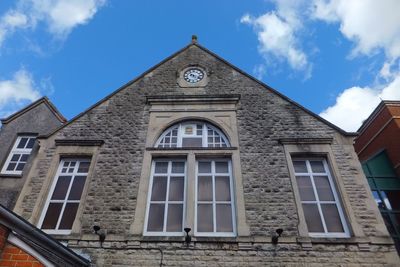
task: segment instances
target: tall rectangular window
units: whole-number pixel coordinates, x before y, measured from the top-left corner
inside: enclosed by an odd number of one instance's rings
[[[231,161],[226,159],[216,160],[205,160],[197,160],[196,190],[195,225],[195,234],[198,236],[235,236],[235,224],[234,204],[233,199]]]
[[[39,224],[41,229],[45,230],[47,233],[56,234],[68,234],[71,232],[72,226],[76,216],[80,202],[90,165],[90,159],[63,159],[60,163],[44,209]]]
[[[175,160],[171,159],[165,160],[153,160],[150,182],[150,192],[147,206],[145,235],[183,235],[183,225],[185,205],[185,192],[186,170],[186,162],[183,160]]]
[[[2,174],[13,174],[18,175],[22,174],[22,171],[28,159],[34,145],[36,137],[29,135],[20,135],[17,139],[13,146],[11,151],[9,154],[1,171]]]
[[[349,237],[349,232],[334,183],[327,163],[325,159],[307,159],[295,158],[293,161],[293,165],[303,210],[307,226],[310,236],[319,237]]]

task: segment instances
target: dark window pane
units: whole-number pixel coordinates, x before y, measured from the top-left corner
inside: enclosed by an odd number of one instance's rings
[[[169,232],[181,232],[182,230],[183,210],[183,205],[181,204],[169,204],[168,207],[167,230]]]
[[[22,171],[25,165],[25,163],[19,163],[16,168],[17,171]]]
[[[329,183],[328,176],[314,176],[314,182],[317,189],[318,195],[320,201],[334,201],[334,196]]]
[[[320,215],[316,204],[303,204],[304,215],[306,220],[307,228],[308,226],[308,231],[312,233],[314,232],[319,233],[324,232],[324,231]]]
[[[184,177],[172,177],[170,178],[169,193],[169,200],[174,201],[183,201],[184,193]]]
[[[322,210],[325,220],[325,222],[328,232],[344,232],[344,230],[341,222],[339,213],[337,208],[335,204],[322,204],[321,206]]]
[[[59,227],[59,229],[63,230],[68,229],[72,229],[73,222],[74,222],[79,204],[80,203],[68,203],[65,208],[63,214]]]
[[[201,173],[211,173],[211,162],[198,162],[198,172]]]
[[[151,204],[150,207],[148,220],[148,224],[147,231],[163,231],[164,213],[164,204]]]
[[[384,212],[385,213],[381,213],[383,218],[388,231],[391,235],[397,235],[396,230],[395,232],[395,227],[394,227],[392,222],[390,218],[390,215],[388,213]]]
[[[55,229],[62,207],[63,204],[61,203],[50,203],[45,216],[41,229]]]
[[[155,162],[155,173],[161,173],[165,174],[168,173],[168,162]]]
[[[201,201],[211,201],[213,200],[213,196],[212,177],[210,176],[199,176],[198,179],[198,200]]]
[[[185,168],[185,163],[183,162],[172,162],[172,173],[176,174],[177,173],[184,173],[185,169],[184,166]]]
[[[22,154],[14,154],[11,159],[11,161],[16,162],[18,161],[21,155]]]
[[[215,162],[216,173],[229,173],[228,162]]]
[[[86,177],[87,176],[75,176],[71,189],[70,193],[68,197],[69,200],[80,200],[85,183]]]
[[[215,178],[215,196],[217,201],[229,201],[231,200],[230,193],[230,180],[229,176],[218,176],[216,177]]]
[[[307,173],[308,171],[307,172],[306,162],[304,161],[293,161],[293,163],[294,169],[296,173]]]
[[[86,161],[84,162],[80,162],[79,165],[78,172],[81,173],[88,173],[90,164],[90,162],[86,162]]]
[[[72,177],[70,176],[59,176],[57,183],[54,190],[53,194],[51,198],[53,200],[64,200],[66,196],[67,191]]]
[[[15,169],[16,163],[10,163],[7,167],[7,171],[13,171]]]
[[[201,125],[196,125],[197,132],[195,133],[199,136],[203,135],[202,134],[202,130],[203,126]]]
[[[393,190],[389,191],[385,190],[386,195],[388,199],[392,210],[399,210],[400,212],[400,191],[397,191]]]
[[[33,146],[35,142],[35,138],[30,138],[26,147],[27,148],[33,148]]]
[[[151,199],[153,201],[165,201],[166,199],[167,180],[167,177],[163,177],[155,176],[153,179],[153,183]]]
[[[23,148],[21,149],[25,148],[25,146],[28,140],[28,138],[24,138],[26,137],[22,138],[21,138],[19,143],[17,147],[18,148]]]
[[[25,162],[27,162],[29,155],[30,154],[22,154],[21,159],[20,157],[20,161]]]
[[[232,218],[232,212],[231,205],[229,204],[217,204],[216,207],[216,222],[217,232],[231,232],[233,231]]]
[[[200,204],[198,205],[197,214],[197,231],[200,232],[213,232],[213,215],[212,204]]]
[[[324,167],[323,162],[322,160],[317,160],[319,161],[310,161],[310,165],[311,165],[312,172],[317,173],[324,173],[326,172]]]
[[[311,201],[315,200],[315,197],[312,185],[311,180],[309,176],[296,176],[296,178],[299,190],[301,200],[304,201]]]
[[[186,137],[182,138],[182,147],[202,147],[202,138],[189,138]]]

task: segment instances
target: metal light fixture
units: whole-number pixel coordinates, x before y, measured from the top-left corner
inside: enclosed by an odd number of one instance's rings
[[[278,241],[281,236],[282,232],[283,234],[283,229],[280,228],[276,229],[276,233],[278,234],[273,236],[271,241],[273,245],[274,244],[278,244]]]
[[[185,229],[184,227],[185,234],[186,232],[185,241],[186,245],[189,246],[189,244],[191,241],[191,235],[190,237],[189,233],[191,230],[191,228],[186,227]]]

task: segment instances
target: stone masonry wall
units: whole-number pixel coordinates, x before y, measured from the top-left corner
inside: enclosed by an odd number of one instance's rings
[[[150,109],[146,103],[146,95],[178,95],[194,93],[177,85],[177,70],[193,63],[199,64],[211,70],[209,84],[194,94],[240,94],[237,118],[246,215],[246,220],[250,227],[251,238],[269,240],[276,228],[284,228],[284,237],[294,240],[298,237],[298,214],[283,146],[279,142],[280,138],[329,137],[334,139],[332,148],[345,188],[345,193],[350,199],[349,211],[354,211],[356,223],[366,237],[385,237],[378,225],[376,207],[370,207],[371,200],[365,185],[357,180],[361,171],[360,166],[351,161],[355,157],[349,137],[344,137],[334,129],[268,89],[262,86],[196,46],[192,46],[117,93],[59,131],[53,139],[101,139],[105,141],[99,152],[88,194],[83,204],[83,210],[81,235],[91,236],[93,223],[99,223],[107,232],[107,236],[114,236],[117,241],[109,243],[109,248],[100,248],[96,242],[93,246],[88,240],[70,240],[72,246],[89,254],[96,266],[154,266],[159,264],[160,254],[158,248],[165,246],[164,257],[165,264],[169,266],[189,265],[208,266],[233,265],[240,266],[258,266],[269,263],[273,266],[288,265],[340,266],[353,264],[367,266],[383,266],[387,261],[387,255],[395,255],[393,246],[384,242],[380,245],[373,245],[364,253],[356,243],[336,241],[313,245],[308,251],[295,241],[285,242],[276,248],[269,243],[252,242],[249,251],[236,249],[238,242],[197,243],[195,248],[184,249],[176,247],[182,245],[163,243],[158,246],[141,239],[137,248],[126,249],[130,237],[129,230],[134,218]],[[55,147],[53,143],[47,143],[49,147],[38,160],[38,173],[30,177],[27,194],[21,197],[19,210],[26,219],[31,217],[36,204],[41,198],[40,194]]]

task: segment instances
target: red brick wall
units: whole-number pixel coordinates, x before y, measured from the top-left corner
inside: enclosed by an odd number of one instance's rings
[[[0,256],[2,252],[4,247],[5,246],[9,231],[5,226],[1,225],[0,226]]]
[[[35,258],[23,250],[11,244],[6,242],[6,243],[0,258],[0,267],[43,267],[45,266],[41,263]]]

